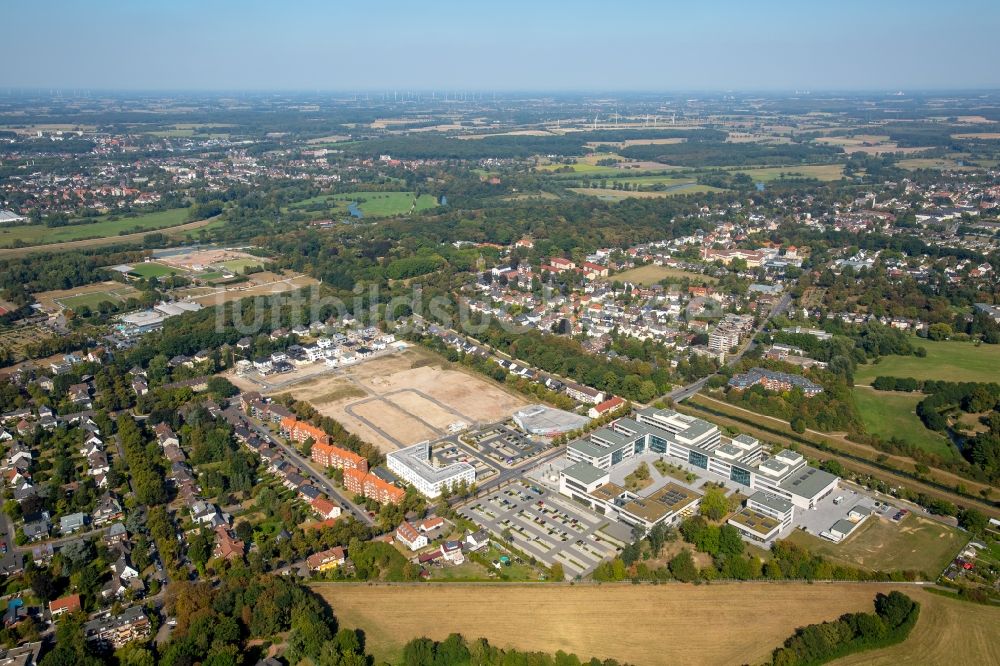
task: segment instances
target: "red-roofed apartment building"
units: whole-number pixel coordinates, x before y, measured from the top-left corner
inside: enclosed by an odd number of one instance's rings
[[[306,422],[300,421],[294,417],[286,417],[281,419],[280,424],[280,430],[282,435],[295,442],[302,442],[311,438],[317,444],[329,444],[330,438],[323,430]]]
[[[333,467],[339,469],[358,469],[364,472],[368,472],[368,463],[367,459],[354,452],[329,444],[317,441],[313,446],[311,453],[311,457],[313,461],[326,467]]]

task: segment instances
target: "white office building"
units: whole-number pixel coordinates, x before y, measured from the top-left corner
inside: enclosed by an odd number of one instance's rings
[[[404,481],[412,485],[420,492],[430,498],[438,498],[444,488],[456,485],[463,481],[470,485],[475,482],[476,477],[475,468],[468,463],[458,462],[442,467],[434,466],[430,456],[430,445],[427,441],[386,454],[386,464],[388,469]]]

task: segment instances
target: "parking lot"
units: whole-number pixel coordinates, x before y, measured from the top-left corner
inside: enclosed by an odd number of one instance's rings
[[[518,481],[463,508],[460,512],[501,539],[505,530],[509,530],[514,547],[550,566],[559,561],[569,577],[588,574],[603,560],[613,556],[619,548],[630,540],[630,530],[625,526],[609,521],[603,517],[575,504],[569,499],[527,481]]]
[[[794,522],[796,528],[801,528],[808,533],[819,536],[839,520],[848,519],[848,515],[854,507],[859,506],[872,510],[872,515],[890,520],[897,513],[898,509],[848,486],[843,486],[816,502],[816,509],[810,510],[804,510],[796,508]]]
[[[548,449],[548,445],[534,440],[517,430],[505,424],[499,424],[490,427],[466,433],[461,436],[462,442],[498,464],[510,467],[519,465],[528,459]]]
[[[446,466],[456,462],[466,462],[474,467],[476,471],[476,482],[480,483],[490,479],[498,473],[497,469],[469,452],[460,444],[456,442],[454,436],[436,443],[432,444],[432,458],[438,466]]]

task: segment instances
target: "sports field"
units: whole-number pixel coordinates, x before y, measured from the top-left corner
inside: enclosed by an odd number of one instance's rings
[[[877,364],[858,365],[855,375],[856,383],[869,383],[877,376],[911,377],[921,379],[933,379],[958,382],[965,381],[991,382],[1000,379],[1000,345],[983,344],[978,346],[970,342],[944,341],[935,341],[913,338],[913,345],[925,347],[928,355],[924,358],[913,356],[886,356]]]
[[[559,650],[576,653],[582,660],[610,658],[633,664],[729,665],[761,662],[799,626],[836,618],[846,612],[871,611],[875,593],[895,588],[891,585],[831,584],[738,584],[637,586],[627,585],[470,585],[460,584],[383,586],[319,583],[312,586],[330,605],[341,626],[364,629],[367,645],[377,662],[401,663],[401,647],[409,640],[423,635],[440,641],[455,631],[470,639],[486,637],[493,645],[554,653]],[[941,603],[960,603],[941,598]],[[933,595],[922,593],[920,601]]]
[[[53,290],[35,294],[35,299],[45,312],[55,312],[62,308],[76,308],[86,305],[92,309],[99,307],[100,303],[105,301],[120,303],[131,297],[137,297],[140,292],[130,285],[112,281],[107,281],[64,290]]]
[[[925,396],[919,393],[909,393],[877,391],[864,386],[853,388],[854,400],[866,428],[868,432],[886,439],[897,437],[937,455],[946,460],[957,457],[958,453],[945,436],[926,428],[915,412],[915,407]]]
[[[631,269],[609,276],[606,281],[632,282],[646,286],[656,284],[665,279],[689,279],[696,283],[707,282],[715,284],[718,280],[714,277],[670,267],[653,265],[652,264]]]
[[[96,222],[70,225],[59,227],[48,227],[42,224],[0,228],[0,247],[12,247],[17,240],[26,245],[38,245],[85,239],[111,237],[126,233],[161,229],[183,224],[187,218],[188,209],[173,209],[164,211],[142,214],[136,217],[124,218],[112,221],[107,220],[107,216],[98,218]]]
[[[969,540],[968,534],[956,529],[911,513],[897,524],[887,519],[871,518],[846,540],[837,544],[796,529],[789,535],[788,540],[806,547],[812,552],[849,566],[862,567],[872,570],[917,570],[936,578]]]
[[[263,265],[263,260],[255,257],[249,257],[243,258],[234,259],[222,262],[221,265],[233,273],[240,274],[248,268],[258,267]]]
[[[180,274],[184,272],[179,269],[156,262],[143,262],[135,265],[130,273],[147,279],[152,278],[159,278],[167,276]]]

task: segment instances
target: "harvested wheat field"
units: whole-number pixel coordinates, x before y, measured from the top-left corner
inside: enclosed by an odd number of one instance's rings
[[[978,665],[1000,664],[1000,609],[949,599],[920,590],[904,591],[921,603],[920,617],[909,638],[901,644],[880,650],[855,654],[833,662],[834,666],[895,666],[899,664],[922,664],[931,666],[958,664]]]
[[[435,439],[446,434],[448,425],[461,420],[468,424],[500,422],[528,403],[522,398],[507,391],[498,384],[447,362],[429,350],[411,346],[403,352],[384,355],[305,379],[300,383],[283,382],[281,388],[270,393],[291,393],[296,399],[308,401],[322,414],[338,420],[350,431],[386,452],[427,439]]]
[[[845,612],[872,611],[875,593],[892,589],[893,585],[843,584],[741,584],[637,586],[627,585],[412,585],[382,586],[318,583],[312,587],[330,604],[341,626],[364,629],[368,649],[379,659],[398,664],[402,646],[412,638],[426,636],[440,641],[455,631],[469,638],[486,637],[493,645],[554,653],[560,649],[577,654],[582,659],[612,657],[635,665],[676,664],[728,665],[761,662],[799,626],[837,618]],[[935,605],[959,605],[946,611],[945,620],[958,622],[959,613],[977,609],[932,595],[911,586],[897,586],[932,607],[931,622],[937,612]],[[914,634],[925,633],[931,624],[922,617]],[[949,663],[988,663],[980,659],[972,658]],[[911,663],[931,663],[914,659]]]

